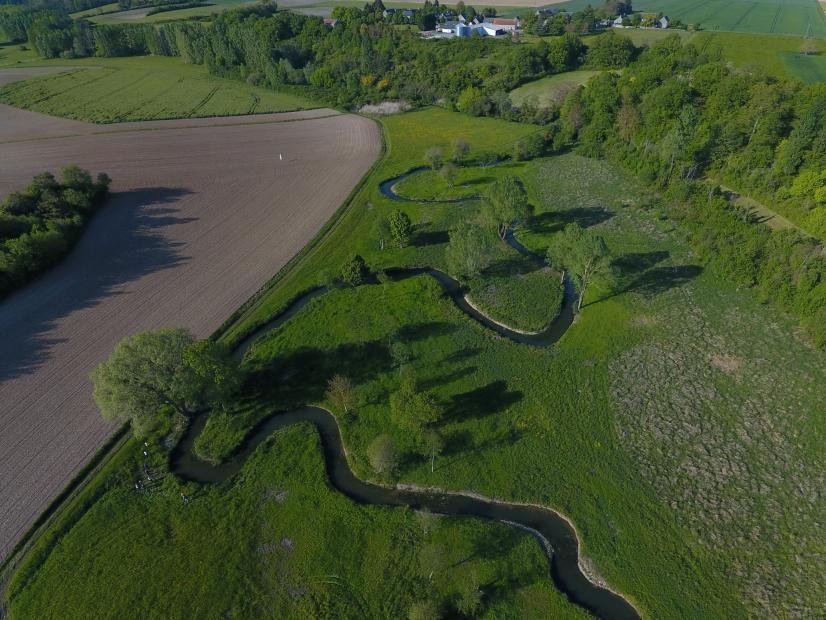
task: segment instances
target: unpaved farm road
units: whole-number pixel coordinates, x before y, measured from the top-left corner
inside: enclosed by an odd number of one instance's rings
[[[4,559],[22,534],[115,429],[103,422],[92,400],[89,373],[125,335],[162,326],[186,326],[201,338],[213,331],[315,235],[377,158],[381,137],[375,124],[364,118],[328,110],[241,117],[103,125],[89,125],[26,112],[0,105],[0,197],[25,186],[36,173],[75,163],[96,173],[104,170],[113,178],[112,197],[94,218],[72,255],[24,289],[0,303],[0,560]]]

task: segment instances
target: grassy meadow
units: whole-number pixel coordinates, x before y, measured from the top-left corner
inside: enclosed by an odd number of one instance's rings
[[[68,70],[64,73],[39,76],[0,87],[0,102],[52,115],[99,123],[190,117],[201,117],[276,112],[319,107],[308,100],[292,94],[254,86],[240,81],[219,78],[208,74],[205,66],[183,64],[179,58],[157,57],[100,58],[79,59],[64,63],[72,67],[84,67],[84,70]]]
[[[763,617],[815,608],[823,601],[822,497],[817,488],[825,473],[817,450],[826,429],[815,413],[826,409],[823,356],[798,339],[794,321],[723,283],[696,261],[677,228],[633,179],[604,163],[570,154],[511,165],[527,186],[535,216],[515,233],[527,246],[542,253],[566,223],[577,222],[602,234],[615,257],[616,282],[589,287],[582,313],[556,347],[545,349],[520,345],[493,334],[459,311],[429,276],[336,289],[315,299],[283,327],[262,337],[247,354],[248,387],[229,412],[211,416],[198,449],[218,457],[230,453],[248,428],[266,414],[302,403],[325,403],[326,380],[338,371],[350,377],[357,389],[355,412],[339,418],[352,467],[361,478],[376,479],[366,459],[366,446],[379,434],[389,434],[404,454],[398,471],[384,482],[411,482],[548,505],[571,517],[582,537],[585,565],[634,602],[646,617]],[[158,612],[152,606],[171,580],[182,582],[163,617],[191,616],[193,609],[246,617],[261,615],[338,617],[399,616],[424,596],[454,606],[469,582],[482,589],[482,611],[486,617],[581,617],[551,586],[537,543],[504,527],[444,519],[433,537],[451,549],[450,566],[432,583],[416,570],[427,542],[413,513],[356,506],[327,488],[314,432],[300,426],[273,437],[236,477],[216,486],[185,485],[194,501],[183,506],[178,483],[168,474],[153,492],[141,495],[130,487],[140,468],[134,447],[119,468],[97,481],[102,495],[88,510],[78,509],[67,533],[31,556],[12,586],[12,618],[43,617],[40,601],[49,600],[49,613],[90,616],[107,609]],[[359,252],[371,267],[430,265],[443,268],[446,231],[455,223],[478,217],[478,203],[393,203],[378,192],[379,182],[424,163],[424,150],[460,136],[472,144],[471,158],[505,150],[530,128],[492,119],[476,119],[433,108],[384,119],[387,151],[333,226],[233,322],[222,336],[230,342],[283,309],[298,293],[331,278],[346,259]],[[439,427],[447,443],[433,470],[389,416],[388,398],[399,385],[399,364],[404,364],[445,409]],[[390,208],[402,208],[415,223],[410,246],[381,248],[371,232],[375,219]],[[163,469],[161,438],[151,444]],[[503,246],[496,262],[514,260]]]
[[[53,549],[46,564],[31,575],[19,575],[10,608],[13,618],[147,617],[151,618],[226,617],[330,618],[405,617],[412,604],[426,600],[455,600],[484,583],[487,604],[493,613],[515,613],[524,618],[583,618],[587,617],[555,590],[548,579],[547,559],[532,537],[500,524],[466,519],[423,518],[413,511],[359,506],[331,489],[327,484],[317,435],[311,426],[302,425],[280,432],[260,448],[241,474],[228,484],[189,489],[190,503],[184,504],[169,473],[153,487],[140,493],[131,488],[131,481],[140,475],[142,457],[136,441],[129,444],[125,463],[105,478],[106,491]],[[438,549],[444,559],[431,580],[416,553],[421,546]],[[161,472],[164,466],[153,445],[152,466]],[[66,585],[55,590],[57,581]]]
[[[560,105],[567,93],[579,86],[586,83],[592,77],[601,72],[595,71],[582,70],[562,73],[524,84],[510,92],[511,101],[518,107],[531,97],[539,107],[548,107],[552,105]]]

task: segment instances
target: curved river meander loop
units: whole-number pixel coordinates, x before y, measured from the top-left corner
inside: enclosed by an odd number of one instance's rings
[[[326,410],[315,407],[306,407],[293,411],[275,414],[265,419],[249,433],[231,459],[219,465],[212,465],[198,459],[193,452],[194,442],[206,424],[207,414],[194,419],[173,452],[171,460],[172,471],[182,478],[204,483],[220,482],[237,473],[256,448],[277,430],[298,423],[312,423],[320,434],[328,479],[334,488],[356,502],[367,505],[407,507],[414,509],[426,508],[435,513],[463,517],[473,517],[500,521],[528,532],[538,539],[549,558],[551,576],[557,587],[575,603],[604,619],[639,619],[639,614],[631,604],[619,595],[590,581],[581,570],[579,563],[579,541],[571,523],[560,514],[544,507],[495,501],[486,498],[443,492],[384,487],[362,481],[350,470],[336,418]],[[574,286],[565,278],[565,296],[562,309],[546,330],[534,335],[518,333],[494,322],[468,304],[464,297],[460,283],[432,267],[388,269],[386,274],[395,280],[424,275],[435,278],[458,308],[487,328],[517,343],[538,346],[550,346],[558,340],[573,322],[575,295]],[[320,287],[301,295],[280,315],[254,332],[235,346],[234,353],[240,359],[261,334],[276,329],[300,311],[312,299],[328,292],[328,288]],[[381,184],[382,192],[389,196],[394,185],[417,170]],[[542,261],[509,235],[508,242],[519,251]]]

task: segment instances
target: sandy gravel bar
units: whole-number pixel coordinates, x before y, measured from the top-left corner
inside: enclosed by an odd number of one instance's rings
[[[380,132],[369,119],[323,110],[254,116],[106,125],[89,125],[0,106],[0,197],[27,184],[34,174],[74,162],[94,172],[105,171],[114,179],[112,198],[95,218],[73,254],[28,287],[0,303],[0,559],[4,558],[25,530],[115,429],[102,421],[93,402],[88,375],[122,337],[143,330],[165,326],[185,326],[201,337],[208,335],[312,238],[348,195],[380,153]]]

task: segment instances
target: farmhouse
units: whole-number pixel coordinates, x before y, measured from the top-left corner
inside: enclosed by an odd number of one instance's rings
[[[501,30],[504,32],[516,32],[519,28],[519,18],[493,18],[490,23],[495,29]],[[485,22],[486,25],[488,22]]]
[[[664,16],[660,18],[658,23],[660,28],[665,29],[669,28],[670,21],[668,17]]]
[[[329,18],[325,18],[323,21],[325,26],[329,28],[333,28],[340,23],[338,19]]]

